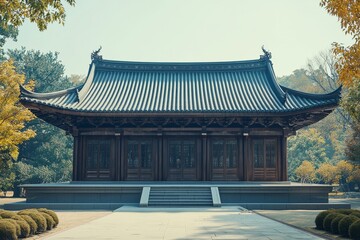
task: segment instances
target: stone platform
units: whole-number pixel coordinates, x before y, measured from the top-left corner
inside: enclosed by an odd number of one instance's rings
[[[225,206],[241,206],[248,209],[311,209],[350,208],[350,204],[339,204],[329,203],[328,194],[332,189],[330,185],[310,184],[304,184],[289,182],[120,182],[72,182],[68,183],[48,184],[30,184],[22,185],[26,192],[26,202],[12,203],[4,205],[4,209],[15,210],[30,207],[45,207],[53,209],[106,209],[113,210],[125,205],[141,206],[145,207],[149,205],[154,206],[210,206],[218,207]]]

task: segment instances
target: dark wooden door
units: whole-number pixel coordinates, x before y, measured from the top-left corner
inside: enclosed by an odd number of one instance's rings
[[[239,144],[235,138],[217,138],[211,140],[210,145],[210,154],[211,176],[211,180],[239,180],[239,173],[241,169],[239,162]]]
[[[126,180],[154,180],[155,175],[156,161],[156,150],[154,141],[152,139],[136,138],[131,138],[125,141],[125,158],[126,164],[125,162],[126,172]]]
[[[199,180],[199,168],[200,164],[199,161],[200,159],[199,154],[200,152],[198,140],[194,139],[168,139],[167,144],[166,155],[164,165],[165,176],[165,180],[170,181],[192,181]]]
[[[278,181],[278,152],[277,154],[278,148],[278,143],[277,139],[253,139],[252,149],[253,169],[253,180],[258,181]]]
[[[113,180],[114,176],[114,139],[110,137],[86,137],[84,141],[84,162],[83,160],[84,168],[84,180]]]

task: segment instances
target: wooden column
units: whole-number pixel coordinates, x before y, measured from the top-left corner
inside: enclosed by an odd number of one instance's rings
[[[244,166],[244,180],[247,181],[251,181],[252,179],[251,175],[252,173],[252,159],[250,159],[250,143],[249,132],[247,131],[246,130],[243,134],[243,148],[244,152],[243,156]]]
[[[75,181],[79,181],[80,179],[80,173],[79,169],[81,168],[79,156],[79,134],[78,129],[74,127],[73,132],[72,130],[73,142],[73,169],[72,180]]]
[[[115,175],[115,179],[116,181],[120,181],[121,179],[121,153],[122,155],[121,146],[121,133],[116,131],[115,134],[115,161],[114,165]]]
[[[210,175],[209,168],[207,166],[208,159],[207,148],[207,134],[208,133],[204,132],[202,134],[202,169],[201,174],[202,172],[201,179],[203,181],[207,181],[209,179]]]
[[[245,180],[244,173],[244,153],[243,155],[244,150],[243,137],[241,136],[237,136],[237,140],[238,144],[237,143],[238,149],[238,170],[237,174],[239,178],[240,181],[244,181]]]
[[[120,160],[119,179],[120,181],[124,181],[126,178],[125,164],[126,159],[125,152],[125,140],[123,132],[120,137],[120,156],[119,160]]]
[[[285,134],[281,139],[281,180],[283,181],[287,181],[288,179],[288,171],[287,148],[287,137]]]
[[[157,156],[155,160],[157,161],[157,165],[156,163],[157,169],[157,175],[155,176],[155,180],[161,181],[164,180],[163,177],[163,163],[164,159],[163,154],[163,136],[162,132],[159,132],[157,135],[157,152],[156,156]]]

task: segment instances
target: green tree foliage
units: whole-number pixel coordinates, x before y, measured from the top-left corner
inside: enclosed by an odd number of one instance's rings
[[[65,132],[47,123],[40,119],[35,119],[28,123],[26,127],[35,131],[37,134],[35,138],[20,145],[19,162],[15,164],[16,180],[16,185],[24,183],[42,183],[49,182],[68,181],[71,179],[72,157],[72,140],[71,136],[67,136]],[[64,67],[58,58],[58,53],[43,53],[32,50],[28,51],[24,48],[10,51],[7,53],[14,61],[17,71],[24,74],[27,82],[34,78],[35,82],[35,92],[49,92],[67,88],[73,85],[64,74]]]
[[[5,53],[3,49],[4,44],[5,44],[7,39],[12,39],[13,41],[17,41],[18,31],[18,29],[12,26],[10,26],[7,28],[2,28],[0,25],[0,61],[4,61],[5,59],[4,54],[5,56]]]
[[[15,180],[15,175],[12,161],[1,161],[0,164],[0,171],[1,175],[0,180],[0,191],[4,193],[4,196],[6,196],[7,191],[9,191],[13,189]]]
[[[343,97],[342,105],[345,109],[350,115],[355,122],[360,123],[360,103],[359,105],[360,99],[360,79],[354,79],[353,83],[347,90]]]
[[[302,162],[306,160],[312,163],[316,168],[320,166],[323,162],[328,162],[329,160],[326,153],[324,145],[326,140],[323,138],[318,130],[314,128],[310,128],[309,130],[299,131],[297,135],[290,138],[288,144],[289,178],[289,179],[293,181],[297,180],[296,170],[302,163]]]
[[[350,118],[346,111],[341,108],[337,108],[334,112],[319,122],[298,131],[297,135],[289,138],[288,152],[289,168],[289,176],[292,181],[296,179],[294,171],[304,160],[309,160],[317,167],[323,162],[335,163],[346,158],[345,153],[345,141],[347,137],[351,132],[350,125]],[[338,88],[338,76],[334,65],[336,61],[329,50],[321,53],[309,62],[306,69],[299,69],[294,71],[291,75],[278,78],[279,83],[287,87],[306,92],[315,93],[328,93]],[[311,132],[315,133],[312,136]]]
[[[347,139],[346,144],[346,151],[347,159],[353,162],[358,162],[356,163],[360,164],[360,123],[354,122],[352,125],[353,132],[351,136]]]
[[[60,53],[56,52],[41,53],[40,51],[29,50],[28,52],[23,46],[23,48],[14,50],[9,50],[8,55],[14,62],[17,72],[25,74],[26,78],[26,82],[33,80],[36,82],[34,92],[48,92],[62,90],[70,87],[73,85],[69,78],[64,76],[64,72],[65,68],[58,58]]]

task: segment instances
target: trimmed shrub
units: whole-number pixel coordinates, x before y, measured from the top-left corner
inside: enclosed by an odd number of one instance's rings
[[[3,211],[0,212],[0,216],[3,218],[11,218],[17,215],[15,212],[3,210]]]
[[[323,222],[326,216],[334,211],[332,210],[325,210],[327,211],[323,211],[318,214],[315,220],[316,228],[322,230],[323,230]]]
[[[9,219],[4,219],[4,220],[9,222],[13,224],[16,228],[16,233],[18,237],[21,235],[21,228],[20,226],[15,220],[11,219],[7,218]]]
[[[359,212],[357,211],[354,212],[349,215],[352,216],[356,216],[356,217],[360,218],[360,210]]]
[[[355,222],[350,225],[349,230],[349,234],[352,239],[359,240],[360,238],[360,220],[359,220]]]
[[[40,233],[46,231],[47,227],[47,223],[46,220],[38,211],[34,210],[23,210],[17,213],[20,215],[27,215],[29,216],[36,222],[37,226],[37,231],[35,232]]]
[[[24,238],[26,238],[30,236],[30,227],[29,225],[26,221],[22,220],[15,220],[18,225],[20,226],[21,232],[19,236],[19,237]]]
[[[40,212],[44,212],[48,214],[52,217],[55,222],[55,226],[57,226],[59,224],[59,220],[57,215],[54,211],[44,208],[38,208],[40,209],[36,209]]]
[[[349,229],[350,225],[359,220],[360,220],[360,219],[355,216],[350,216],[350,215],[345,217],[341,220],[340,221],[338,225],[339,234],[341,234],[343,236],[348,237],[349,235]]]
[[[16,240],[18,239],[16,230],[16,226],[7,220],[1,219],[0,222],[0,239],[3,240]]]
[[[334,218],[335,219],[339,214],[335,212],[333,212],[329,214],[324,218],[323,223],[323,229],[326,231],[331,232],[331,224]]]
[[[338,225],[341,219],[345,217],[346,215],[347,217],[347,215],[339,213],[338,214],[331,222],[331,233],[335,234],[339,234]]]
[[[41,214],[46,220],[47,230],[51,230],[55,225],[55,222],[52,217],[48,214],[44,212],[39,212],[39,214]]]
[[[355,212],[356,211],[358,210],[350,209],[337,209],[335,210],[338,214],[339,213],[347,215],[351,215],[350,214]]]
[[[37,230],[38,227],[36,223],[30,216],[26,215],[17,215],[20,217],[29,224],[30,228],[30,235],[32,235],[36,234]]]
[[[21,216],[16,214],[15,216],[11,217],[11,219],[16,220],[24,221],[24,220]]]

